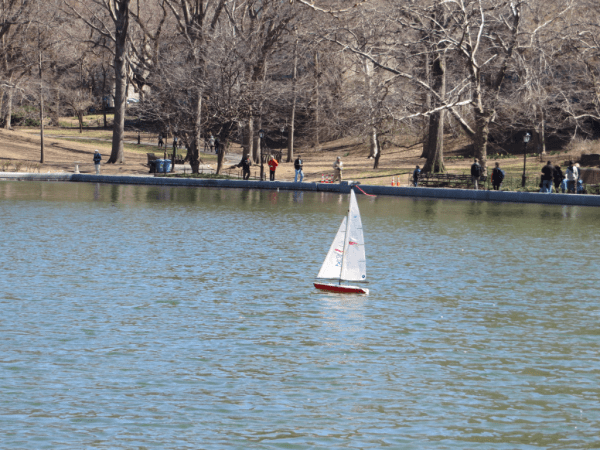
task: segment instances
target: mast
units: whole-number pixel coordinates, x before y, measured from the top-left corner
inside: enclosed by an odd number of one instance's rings
[[[341,268],[340,272],[339,285],[341,285],[342,278],[341,278],[347,258],[347,254],[349,245],[349,236],[350,222],[351,216],[350,218],[351,207],[349,206],[348,210],[348,214],[346,224],[346,230],[344,240],[344,245],[342,257],[342,261]],[[351,188],[351,195],[353,192]],[[350,204],[351,206],[351,199]]]

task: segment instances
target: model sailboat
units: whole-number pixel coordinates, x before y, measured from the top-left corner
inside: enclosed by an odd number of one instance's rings
[[[366,262],[362,224],[354,190],[350,191],[350,204],[348,215],[343,220],[320,270],[317,279],[338,279],[338,284],[330,284],[315,282],[314,286],[318,289],[340,293],[351,293],[368,294],[368,289],[356,286],[342,285],[341,281],[366,281]]]

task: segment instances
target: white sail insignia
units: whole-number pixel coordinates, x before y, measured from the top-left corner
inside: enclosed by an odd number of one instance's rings
[[[340,279],[346,281],[366,281],[366,260],[364,240],[362,224],[355,193],[351,189],[350,206],[348,214],[347,230],[344,242],[342,269]]]
[[[341,274],[342,259],[344,246],[344,240],[346,233],[346,224],[347,220],[345,216],[334,239],[327,255],[318,274],[317,278],[332,278],[339,279]]]

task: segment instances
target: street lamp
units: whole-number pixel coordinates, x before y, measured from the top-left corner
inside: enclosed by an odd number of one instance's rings
[[[259,144],[260,148],[260,157],[261,161],[260,172],[260,180],[264,182],[264,171],[263,150],[263,140],[265,135],[264,130],[260,129],[259,132],[259,136],[260,140]]]
[[[523,136],[524,148],[524,165],[522,179],[522,187],[525,187],[527,178],[526,173],[526,155],[527,145],[531,137],[530,133],[528,132]]]
[[[281,126],[280,131],[281,132],[280,137],[280,148],[281,154],[280,158],[282,161],[283,157],[283,134],[285,130],[285,127],[283,126]]]

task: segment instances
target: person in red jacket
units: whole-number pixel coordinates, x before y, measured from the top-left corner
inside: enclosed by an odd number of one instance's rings
[[[270,181],[275,181],[275,171],[278,165],[277,159],[276,161],[273,156],[270,156],[269,159],[268,164],[270,171]]]

